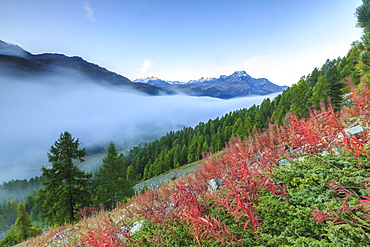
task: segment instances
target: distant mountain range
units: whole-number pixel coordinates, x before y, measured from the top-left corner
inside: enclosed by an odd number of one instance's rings
[[[86,61],[80,57],[76,56],[71,57],[61,54],[51,53],[47,53],[35,55],[28,52],[17,46],[6,43],[0,40],[0,72],[19,77],[43,75],[50,74],[60,76],[66,75],[67,71],[72,71],[77,72],[72,75],[77,77],[82,75],[98,83],[106,83],[119,86],[123,86],[153,95],[164,94],[172,94],[181,93],[193,96],[208,96],[226,99],[251,95],[263,95],[282,91],[286,89],[286,86],[280,86],[276,85],[264,78],[255,79],[250,76],[244,71],[237,71],[228,76],[222,75],[218,78],[201,78],[198,80],[192,80],[188,82],[171,81],[167,81],[154,77],[135,79],[132,81],[125,77],[94,64]],[[67,76],[71,76],[69,72]]]
[[[145,83],[135,83],[123,76],[110,71],[95,64],[86,61],[80,57],[77,56],[69,57],[62,54],[47,53],[34,55],[24,50],[18,46],[8,44],[0,40],[0,72],[9,75],[18,77],[41,76],[47,75],[66,76],[72,77],[76,75],[76,80],[80,80],[79,76],[82,75],[91,80],[102,84],[106,83],[129,88],[141,91],[151,95],[155,95],[165,93],[162,89]]]
[[[257,79],[253,78],[244,71],[236,71],[232,74],[227,76],[222,74],[219,78],[205,78],[203,77],[197,80],[192,80],[188,82],[170,81],[162,80],[156,77],[138,78],[133,80],[134,82],[141,83],[146,83],[163,89],[170,93],[182,92],[194,96],[208,96],[227,99],[230,98],[252,95],[262,95],[284,91],[288,86],[279,86],[264,78],[259,78]]]

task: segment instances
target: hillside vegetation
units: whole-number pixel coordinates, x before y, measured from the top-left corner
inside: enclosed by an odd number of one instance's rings
[[[30,238],[21,246],[370,246],[370,184],[369,180],[370,152],[370,91],[369,87],[370,71],[370,4],[366,1],[356,10],[358,25],[365,30],[361,42],[354,42],[347,56],[326,62],[321,68],[317,68],[273,100],[266,99],[261,105],[233,112],[223,117],[200,124],[196,127],[169,133],[157,141],[136,147],[124,156],[118,154],[112,142],[102,168],[92,178],[89,185],[72,183],[59,187],[51,181],[62,182],[54,177],[62,172],[52,173],[52,169],[44,169],[47,174],[40,181],[44,187],[34,196],[28,197],[25,206],[12,200],[0,209],[0,216],[5,212],[11,213],[14,224],[0,245],[9,246]],[[145,191],[132,197],[132,186],[134,181],[151,178],[176,167],[198,160],[208,151],[201,165],[192,173],[169,182],[158,189]],[[85,180],[92,176],[82,173],[58,150],[59,146],[73,147],[81,159],[85,150],[78,150],[78,141],[64,132],[51,149],[49,160],[55,168],[64,162]],[[84,192],[85,201],[63,201],[64,197],[58,197],[58,187],[67,195],[72,191]],[[49,225],[52,229],[34,239],[30,237],[40,234],[40,229],[33,227],[28,215],[41,226]],[[0,226],[11,224],[8,218],[0,217]],[[69,137],[69,143],[65,143],[65,136]],[[81,220],[77,222],[77,210]],[[12,185],[23,184],[13,181]]]
[[[208,156],[199,168],[192,174],[168,183],[157,190],[150,190],[134,197],[124,204],[119,204],[112,212],[94,207],[80,211],[82,219],[78,224],[71,226],[66,225],[38,238],[29,240],[21,246],[51,246],[61,243],[65,246],[250,246],[281,246],[285,245],[310,246],[368,246],[370,242],[369,226],[370,214],[370,197],[369,176],[370,158],[369,151],[370,89],[362,82],[360,91],[352,84],[352,106],[343,108],[340,113],[336,113],[332,107],[310,112],[309,117],[300,119],[292,114],[287,119],[288,123],[281,126],[270,124],[266,130],[254,132],[243,141],[239,138],[234,138],[220,154]],[[349,133],[347,127],[360,124],[365,128],[355,135]],[[134,232],[132,227],[134,223],[140,230]],[[217,181],[215,186],[211,187],[211,181]]]

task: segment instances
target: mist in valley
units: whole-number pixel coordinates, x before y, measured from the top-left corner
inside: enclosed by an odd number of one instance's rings
[[[243,97],[226,100],[208,97],[196,97],[184,95],[174,95],[150,96],[118,86],[112,86],[108,84],[99,84],[77,75],[65,76],[46,75],[35,77],[27,77],[17,78],[1,75],[0,90],[0,183],[14,179],[28,179],[32,177],[41,175],[40,168],[43,166],[48,167],[47,156],[49,149],[59,137],[60,133],[67,131],[80,140],[81,148],[93,149],[106,148],[109,142],[113,141],[122,150],[130,148],[135,145],[157,138],[172,130],[178,130],[186,126],[194,127],[200,122],[204,122],[238,109],[261,103],[263,99],[268,97],[272,98],[277,95]],[[87,160],[85,167],[89,165]]]

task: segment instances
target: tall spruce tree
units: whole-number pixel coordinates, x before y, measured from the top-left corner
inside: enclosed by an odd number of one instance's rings
[[[49,150],[48,159],[52,164],[51,168],[42,167],[42,175],[45,179],[43,183],[44,187],[40,192],[40,196],[44,198],[42,206],[45,213],[43,215],[49,223],[59,225],[68,222],[74,222],[77,218],[78,209],[89,205],[90,199],[90,195],[87,187],[90,181],[91,175],[86,173],[78,168],[73,161],[77,160],[83,163],[85,154],[85,149],[79,150],[79,140],[72,137],[70,133],[64,132]]]
[[[96,201],[99,203],[103,203],[106,207],[110,209],[114,208],[115,204],[120,201],[124,200],[125,197],[131,197],[134,193],[131,181],[127,179],[127,165],[124,156],[119,154],[118,153],[114,143],[112,141],[108,148],[108,153],[103,159],[103,163],[99,170],[96,174],[96,178],[98,185],[95,190]]]
[[[334,61],[332,63],[326,74],[326,76],[329,86],[329,95],[331,100],[331,104],[338,110],[342,101],[342,93],[341,91],[345,84],[341,82],[340,74],[337,69],[336,63],[338,62]]]

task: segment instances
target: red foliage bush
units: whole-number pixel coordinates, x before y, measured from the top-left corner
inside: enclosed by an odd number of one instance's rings
[[[87,232],[82,233],[81,241],[83,245],[87,246],[104,247],[130,246],[130,235],[126,232],[122,232],[120,227],[115,224],[109,217],[109,214],[104,214],[104,209],[102,203],[100,206],[100,211],[95,207],[85,208],[78,213],[82,218],[81,222],[84,226]],[[87,218],[90,214],[90,218],[88,223]],[[92,219],[96,218],[95,223]]]
[[[293,115],[287,116],[288,122],[285,126],[269,125],[268,129],[261,131],[256,130],[243,141],[238,137],[231,140],[223,151],[214,156],[206,156],[202,166],[195,170],[193,175],[188,175],[164,186],[157,190],[150,190],[128,202],[135,206],[126,208],[132,215],[139,215],[158,224],[164,223],[166,219],[186,222],[190,227],[192,233],[200,246],[203,239],[210,239],[217,240],[229,245],[243,245],[242,240],[237,236],[218,218],[209,213],[209,206],[221,210],[238,224],[243,225],[244,231],[249,231],[258,238],[261,226],[260,221],[269,219],[261,219],[255,207],[261,196],[265,193],[282,196],[288,203],[285,185],[276,183],[271,172],[277,165],[279,159],[293,159],[297,157],[297,153],[306,154],[316,154],[324,151],[330,153],[346,150],[356,156],[367,155],[366,149],[369,145],[367,132],[361,136],[353,136],[345,133],[345,122],[349,115],[369,117],[370,109],[370,90],[367,88],[361,92],[357,92],[351,85],[354,105],[337,114],[332,107],[325,108],[323,105],[320,110],[311,110],[309,117],[300,119]],[[316,208],[313,215],[317,224],[329,219],[336,224],[346,222],[346,218],[342,217],[343,213],[353,213],[353,210],[363,210],[370,207],[370,194],[362,199],[358,205],[350,205],[348,201],[352,194],[338,183],[332,182],[331,186],[341,197],[336,198],[341,204],[340,209],[322,211]],[[83,239],[91,244],[113,244],[110,233],[110,228],[97,229],[96,233],[89,232]],[[210,191],[208,183],[212,179],[217,179],[222,182],[218,191]],[[364,211],[361,220],[369,221],[370,215]],[[160,239],[160,235],[152,237]],[[102,235],[105,231],[106,237]]]

